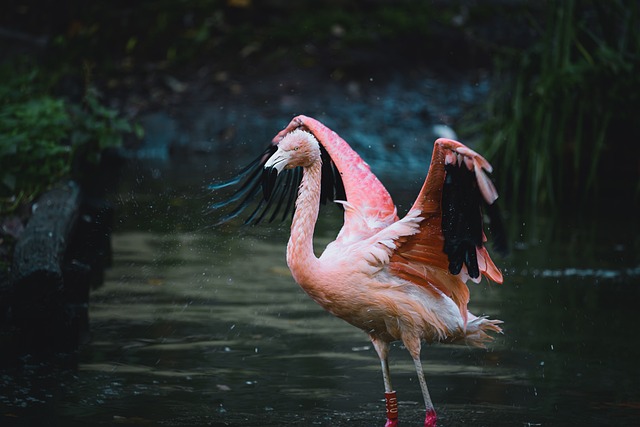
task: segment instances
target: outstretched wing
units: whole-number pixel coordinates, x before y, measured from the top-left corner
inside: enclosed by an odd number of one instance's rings
[[[339,201],[341,206],[345,207],[345,224],[338,238],[345,240],[354,235],[361,236],[369,236],[397,220],[395,206],[388,192],[371,171],[369,167],[349,145],[336,133],[315,119],[301,115],[294,118],[285,129],[279,132],[262,154],[230,180],[209,186],[216,191],[231,187],[236,189],[227,199],[209,206],[213,210],[232,209],[218,220],[217,224],[223,223],[239,216],[251,206],[253,210],[244,223],[256,224],[264,220],[273,221],[281,214],[282,221],[292,212],[302,174],[301,168],[282,171],[279,175],[264,173],[264,164],[277,149],[277,144],[289,133],[300,128],[311,133],[320,143],[322,162],[321,204],[330,201]],[[263,198],[258,198],[262,188]]]
[[[502,283],[503,276],[491,259],[484,244],[487,240],[483,230],[483,205],[494,206],[498,196],[495,188],[485,172],[491,172],[491,166],[483,157],[457,141],[440,138],[435,143],[430,168],[426,179],[418,197],[407,215],[420,217],[419,232],[400,238],[389,262],[390,271],[404,279],[420,285],[437,293],[442,293],[452,298],[460,308],[462,316],[466,320],[469,291],[465,282],[470,278],[478,283],[482,274],[496,283]],[[492,228],[501,227],[496,209],[489,209],[488,213],[492,216]],[[503,233],[492,233],[498,236],[497,243],[506,249]]]
[[[334,172],[340,176],[343,184],[345,198],[340,200],[346,201],[345,208],[345,224],[336,240],[345,242],[354,239],[369,237],[397,220],[396,208],[390,195],[384,186],[371,171],[369,166],[339,135],[315,119],[301,115],[294,118],[287,127],[276,135],[273,142],[277,143],[289,133],[296,129],[301,128],[313,134],[325,150],[335,166]]]
[[[209,210],[214,211],[229,210],[218,219],[215,225],[227,222],[241,215],[245,212],[250,211],[243,224],[256,225],[264,221],[271,222],[275,220],[284,221],[292,214],[295,201],[302,176],[302,168],[297,168],[283,171],[278,175],[274,170],[268,171],[264,169],[264,165],[277,149],[277,143],[273,142],[254,160],[240,171],[237,175],[226,181],[209,185],[209,190],[218,191],[228,188],[233,188],[234,192],[225,199],[210,205]],[[326,150],[321,146],[321,154],[323,162],[321,192],[320,202],[325,205],[328,200],[332,201],[344,199],[344,189],[340,175],[337,171],[336,167]]]

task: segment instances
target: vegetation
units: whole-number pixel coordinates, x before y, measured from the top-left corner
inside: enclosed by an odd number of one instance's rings
[[[495,57],[496,84],[480,117],[471,117],[466,133],[485,136],[485,152],[495,165],[502,187],[520,206],[557,205],[591,197],[602,185],[596,178],[619,157],[611,143],[618,130],[630,136],[616,140],[630,158],[639,153],[632,141],[640,136],[640,125],[634,121],[640,98],[640,14],[637,2],[584,0],[537,2],[488,2],[340,1],[298,2],[235,0],[197,0],[186,2],[142,0],[127,6],[101,0],[64,7],[36,2],[10,2],[0,20],[0,27],[17,29],[21,40],[47,49],[37,50],[40,71],[4,70],[0,90],[0,209],[5,211],[30,198],[49,183],[42,176],[54,180],[72,171],[72,157],[117,144],[122,133],[132,129],[115,111],[105,108],[92,85],[127,93],[140,90],[140,79],[166,72],[194,75],[193,68],[206,63],[208,75],[261,72],[285,61],[306,65],[333,63],[338,68],[375,60],[402,67],[403,61],[422,61],[430,66],[452,61],[470,61],[460,66],[464,69],[477,59],[485,67],[490,56]],[[638,198],[637,166],[630,162],[615,167],[633,178],[624,180]],[[154,78],[148,84],[162,84],[171,79]],[[76,82],[72,91],[63,82],[70,78]]]
[[[258,56],[273,65],[285,56],[305,65],[321,62],[327,53],[347,52],[357,46],[373,46],[381,39],[400,37],[428,37],[432,30],[430,5],[406,1],[398,6],[376,1],[361,5],[357,2],[325,2],[310,15],[308,2],[284,6],[277,0],[263,2],[210,0],[183,2],[144,0],[131,7],[123,7],[104,0],[67,8],[31,2],[10,3],[0,20],[5,51],[0,57],[5,63],[0,72],[0,214],[6,214],[32,199],[54,182],[73,173],[73,164],[80,157],[95,158],[102,149],[120,144],[123,133],[142,130],[133,127],[115,111],[103,105],[94,84],[105,89],[130,88],[138,75],[189,69],[201,63],[213,64],[213,70],[236,71],[260,69],[253,60]],[[7,53],[13,50],[12,37],[31,49],[27,60],[17,59]]]
[[[88,88],[81,102],[77,103],[64,98],[48,95],[37,68],[27,72],[16,72],[14,63],[4,69],[2,73],[4,84],[0,86],[0,179],[0,214],[9,214],[22,204],[30,202],[41,192],[62,178],[73,175],[72,166],[75,162],[88,160],[96,162],[103,149],[120,146],[123,133],[132,132],[135,128],[126,120],[119,117],[117,112],[102,105],[95,90]]]
[[[482,131],[486,135],[487,155],[501,173],[502,187],[510,189],[510,198],[522,206],[540,206],[581,205],[593,198],[597,191],[610,190],[615,184],[615,192],[637,200],[639,193],[637,162],[625,162],[622,157],[637,158],[640,129],[636,116],[640,105],[640,17],[637,3],[621,1],[602,2],[596,1],[557,1],[548,2],[547,18],[541,23],[532,19],[531,24],[541,37],[526,51],[502,51],[498,58],[496,88],[488,102],[488,120],[484,122]],[[615,169],[615,174],[604,173]]]

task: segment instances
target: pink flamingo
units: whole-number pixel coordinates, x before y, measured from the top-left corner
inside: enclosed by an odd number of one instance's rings
[[[482,275],[497,283],[502,283],[503,277],[492,261],[484,245],[482,205],[486,205],[492,222],[498,222],[494,210],[497,191],[484,171],[491,172],[491,166],[483,157],[459,142],[443,138],[436,140],[427,178],[412,208],[400,220],[390,195],[366,164],[342,138],[319,122],[309,117],[298,116],[276,136],[268,149],[235,179],[211,187],[217,189],[241,183],[241,187],[229,200],[212,206],[218,208],[245,197],[238,207],[219,221],[224,222],[240,214],[263,186],[264,197],[246,222],[262,221],[274,201],[278,204],[270,219],[274,219],[281,207],[294,200],[297,181],[301,179],[297,194],[286,258],[294,279],[311,298],[332,314],[365,331],[368,335],[380,359],[384,383],[387,414],[386,427],[397,427],[398,413],[396,393],[392,387],[388,361],[389,343],[401,339],[413,359],[426,408],[425,427],[436,426],[436,413],[427,386],[420,358],[421,342],[465,343],[480,346],[492,339],[486,332],[501,332],[500,321],[475,316],[467,310],[469,291],[466,284],[468,278],[478,283]],[[336,238],[318,258],[313,251],[313,235],[321,200],[331,198],[344,207],[344,225]],[[283,180],[277,176],[294,171]],[[500,244],[504,243],[499,235],[492,233]],[[288,214],[285,206],[283,218]]]

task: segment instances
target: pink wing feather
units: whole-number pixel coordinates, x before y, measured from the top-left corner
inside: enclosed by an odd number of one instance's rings
[[[428,174],[417,199],[409,212],[415,215],[417,210],[422,219],[419,225],[421,230],[416,234],[403,237],[398,241],[398,247],[390,258],[389,270],[402,278],[429,289],[436,295],[441,293],[453,299],[459,307],[462,315],[466,322],[469,291],[465,282],[469,277],[465,268],[457,275],[451,274],[448,269],[449,263],[447,255],[443,252],[444,238],[442,227],[442,198],[446,163],[463,162],[469,169],[474,170],[480,191],[487,203],[493,203],[497,197],[497,193],[491,182],[485,174],[484,170],[490,171],[491,167],[485,159],[459,142],[441,138],[436,141]],[[491,259],[485,247],[475,249],[481,274],[497,283],[502,283],[503,279],[502,275]]]

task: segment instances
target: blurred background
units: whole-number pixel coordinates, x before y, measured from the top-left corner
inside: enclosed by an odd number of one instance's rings
[[[207,207],[224,196],[206,191],[208,183],[225,180],[260,153],[275,134],[299,113],[319,119],[351,144],[391,192],[402,213],[412,204],[427,171],[433,141],[440,136],[455,137],[481,153],[492,163],[512,252],[496,262],[505,271],[505,285],[474,287],[470,310],[505,320],[505,333],[489,352],[439,346],[427,349],[423,359],[443,425],[576,425],[630,425],[639,415],[637,344],[629,335],[640,287],[638,220],[640,193],[640,4],[636,1],[361,1],[203,0],[181,1],[5,1],[0,10],[0,284],[10,281],[13,249],[31,216],[34,201],[59,181],[74,178],[86,194],[107,200],[114,208],[109,269],[92,289],[88,307],[90,323],[70,369],[46,368],[26,355],[19,370],[5,370],[0,378],[2,421],[25,425],[75,425],[124,423],[170,425],[370,425],[383,419],[377,357],[361,333],[318,310],[289,277],[283,255],[288,233],[287,223],[247,229],[240,220],[215,229]],[[420,421],[419,389],[407,353],[397,346],[393,351],[401,409]],[[340,213],[328,206],[316,231],[319,251],[340,228]],[[12,341],[2,338],[0,351],[7,351]],[[12,315],[0,298],[5,320]]]

